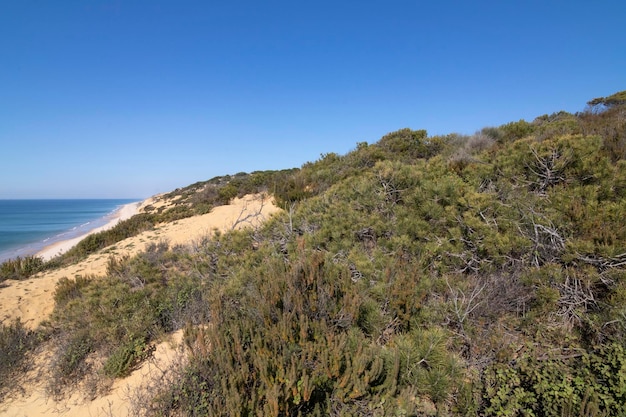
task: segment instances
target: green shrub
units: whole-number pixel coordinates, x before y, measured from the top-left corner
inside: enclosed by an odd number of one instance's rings
[[[44,268],[44,262],[42,258],[34,256],[29,256],[25,257],[19,257],[5,261],[0,264],[0,282],[8,279],[19,280],[27,279],[34,274],[43,270]]]
[[[551,357],[548,353],[537,356],[530,354],[518,359],[513,367],[509,364],[495,364],[484,374],[483,415],[504,416],[531,415],[560,417],[564,415],[609,416],[625,415],[626,411],[626,357],[623,344],[613,343],[590,351],[580,349],[568,351]]]
[[[170,251],[166,243],[161,242],[148,246],[145,252],[131,258],[112,259],[109,263],[109,276],[66,279],[59,280],[55,293],[55,307],[50,325],[55,328],[54,341],[56,359],[53,364],[56,386],[52,387],[55,395],[61,393],[64,386],[70,385],[82,377],[93,365],[87,359],[92,354],[104,360],[103,371],[105,375],[113,377],[125,376],[150,355],[152,351],[153,341],[165,332],[169,332],[181,327],[187,322],[202,320],[201,307],[202,297],[199,280],[178,273],[170,267],[178,255]]]
[[[55,378],[61,385],[82,377],[86,373],[89,368],[85,361],[86,357],[94,350],[94,343],[88,330],[79,330],[79,329],[70,334],[66,335],[66,339],[61,342],[61,347],[56,351],[57,355],[55,360],[52,365],[53,367],[53,374],[57,377]],[[61,390],[60,384],[54,389]]]
[[[401,384],[414,387],[419,394],[426,395],[436,404],[440,404],[448,400],[458,390],[458,386],[462,385],[461,377],[462,373],[457,360],[448,350],[447,346],[451,336],[441,329],[435,329],[429,330],[420,330],[416,329],[407,334],[398,337],[394,342],[397,348],[400,362],[399,371],[399,379]]]
[[[25,372],[31,366],[27,359],[27,354],[35,349],[42,340],[42,333],[28,329],[22,324],[20,320],[16,320],[8,324],[0,324],[0,403],[6,393],[19,387],[20,374]]]
[[[60,278],[56,285],[54,296],[54,301],[57,306],[61,306],[76,298],[80,297],[82,294],[81,289],[87,286],[94,277],[90,277],[76,276],[73,280],[66,277]]]
[[[512,142],[516,140],[521,139],[527,137],[532,134],[535,128],[532,124],[529,123],[524,120],[520,120],[517,122],[513,122],[500,126],[501,135],[498,139],[503,143]]]
[[[108,358],[103,367],[104,372],[107,376],[114,377],[122,377],[128,375],[134,368],[138,364],[145,359],[149,357],[154,348],[146,343],[146,338],[142,337],[129,337],[127,341],[113,352]]]
[[[268,191],[288,210],[257,229],[216,234],[188,248],[171,248],[161,241],[135,257],[110,259],[107,278],[60,281],[53,324],[61,347],[70,346],[71,357],[104,359],[103,372],[114,377],[127,374],[148,355],[159,334],[184,327],[189,360],[171,373],[168,382],[152,392],[148,415],[545,415],[549,416],[616,415],[625,414],[623,340],[626,333],[625,176],[618,143],[608,146],[610,138],[620,138],[620,116],[611,107],[596,115],[560,113],[486,129],[471,137],[456,135],[428,138],[426,132],[401,129],[372,144],[360,143],[346,155],[328,153],[298,169],[222,176],[171,192],[177,205],[145,219],[148,224],[194,214],[246,192]],[[93,362],[76,360],[76,370]],[[84,332],[79,339],[70,338],[78,328]]]

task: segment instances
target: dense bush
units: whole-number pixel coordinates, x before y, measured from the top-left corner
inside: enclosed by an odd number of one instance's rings
[[[374,144],[359,143],[348,155],[326,154],[298,170],[230,175],[175,191],[181,212],[237,196],[243,190],[270,190],[286,210],[257,229],[218,234],[186,248],[156,244],[135,258],[111,259],[107,278],[61,280],[56,293],[57,306],[52,324],[57,330],[58,353],[67,375],[79,375],[97,354],[102,358],[102,372],[112,376],[125,375],[148,356],[158,334],[184,327],[188,360],[171,372],[167,384],[160,384],[142,398],[141,414],[153,415],[335,415],[405,415],[564,416],[624,414],[626,370],[623,341],[626,336],[626,171],[614,134],[623,122],[623,103],[609,100],[605,110],[573,115],[563,112],[480,131],[472,136],[452,135],[428,139],[426,132],[406,129],[391,133]]]
[[[135,235],[147,230],[152,229],[159,220],[159,217],[148,213],[142,213],[120,222],[112,228],[101,232],[89,235],[82,240],[75,246],[60,257],[66,263],[71,263],[81,259],[92,253],[96,252],[106,247],[116,243],[124,239]]]
[[[485,372],[483,413],[487,415],[502,416],[532,415],[539,416],[618,416],[626,414],[626,357],[623,343],[611,343],[590,351],[575,349],[562,352],[542,355],[528,354],[518,359],[512,367],[510,363],[496,363]]]
[[[354,282],[349,268],[339,266],[321,252],[298,252],[288,266],[278,257],[265,262],[257,257],[254,270],[234,268],[231,280],[210,296],[211,326],[187,329],[185,338],[191,353],[190,363],[180,379],[157,395],[153,413],[157,415],[285,415],[328,415],[333,413],[365,415],[371,412],[382,415],[392,413],[411,414],[433,403],[444,410],[451,394],[464,389],[458,361],[448,349],[447,336],[444,330],[415,330],[391,343],[384,339],[394,334],[398,325],[393,313],[379,312],[381,303],[372,298],[364,287]],[[412,279],[397,279],[405,286],[396,290],[414,293]]]
[[[9,279],[17,280],[26,279],[32,275],[43,270],[44,268],[44,262],[42,258],[33,256],[29,256],[25,257],[19,257],[5,261],[0,266],[0,282]]]

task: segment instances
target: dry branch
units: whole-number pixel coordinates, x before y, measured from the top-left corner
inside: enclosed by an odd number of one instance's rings
[[[232,225],[231,230],[235,230],[237,226],[243,223],[247,223],[254,226],[253,220],[262,217],[262,211],[264,207],[265,203],[265,198],[261,196],[261,204],[258,209],[251,213],[244,215],[248,209],[248,203],[244,204],[236,220]]]

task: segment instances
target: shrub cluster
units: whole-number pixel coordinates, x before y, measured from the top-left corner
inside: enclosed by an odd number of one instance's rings
[[[28,352],[32,351],[42,340],[43,336],[38,332],[28,329],[18,320],[6,324],[0,324],[0,403],[6,393],[19,388],[21,377],[30,367],[27,357]]]
[[[205,280],[212,283],[206,297],[210,320],[208,326],[187,326],[186,337],[191,359],[169,386],[153,394],[154,402],[143,411],[150,415],[497,415],[623,415],[626,367],[624,360],[626,235],[622,220],[626,212],[623,165],[602,136],[584,134],[580,121],[589,115],[560,114],[483,130],[473,137],[452,136],[427,140],[421,133],[404,130],[387,136],[375,145],[360,144],[348,155],[329,154],[293,173],[279,195],[291,209],[258,231],[221,236],[191,253]],[[436,146],[437,152],[429,153],[420,146]]]
[[[110,259],[107,277],[61,280],[56,292],[56,308],[51,324],[55,330],[57,381],[66,383],[101,362],[101,372],[114,377],[125,375],[147,357],[159,334],[184,327],[188,359],[171,373],[168,381],[142,396],[137,415],[245,415],[300,416],[308,415],[593,416],[623,414],[626,401],[626,250],[626,169],[613,135],[622,122],[623,103],[608,99],[606,109],[574,115],[560,113],[483,130],[472,136],[427,137],[426,132],[406,129],[389,134],[374,144],[359,143],[348,155],[327,154],[297,170],[220,177],[176,191],[181,213],[228,199],[250,190],[270,189],[288,210],[256,229],[219,234],[187,248],[156,244],[134,258]]]
[[[155,339],[165,333],[178,329],[185,323],[203,320],[203,312],[197,309],[202,300],[199,281],[177,272],[173,266],[178,255],[170,251],[166,243],[149,245],[145,252],[133,258],[111,258],[106,278],[77,276],[73,279],[64,278],[59,281],[55,293],[55,308],[50,324],[53,330],[55,350],[50,391],[56,395],[62,394],[63,388],[74,383],[90,371],[101,371],[105,376],[116,377],[125,376],[137,365],[151,354]],[[90,358],[97,358],[103,363],[100,368]]]
[[[29,277],[44,269],[44,262],[41,258],[33,256],[28,256],[26,257],[19,257],[5,261],[0,266],[0,282],[8,279],[19,280],[27,279]]]

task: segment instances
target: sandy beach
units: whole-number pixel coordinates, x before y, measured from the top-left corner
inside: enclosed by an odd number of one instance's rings
[[[128,219],[139,212],[139,207],[144,203],[141,201],[124,205],[113,213],[109,222],[102,226],[91,230],[85,234],[74,238],[53,243],[36,254],[36,255],[47,261],[58,255],[64,253],[83,240],[86,236],[113,228],[116,225],[121,221]]]
[[[113,246],[91,255],[79,263],[63,268],[42,273],[23,281],[6,280],[0,286],[0,322],[6,323],[19,318],[25,326],[34,329],[51,315],[54,308],[54,293],[56,284],[62,277],[89,276],[102,276],[106,274],[107,262],[110,256],[132,256],[142,251],[151,243],[164,241],[172,245],[191,245],[217,231],[224,231],[246,227],[257,227],[274,213],[281,211],[266,195],[251,195],[235,199],[228,205],[216,207],[209,213],[159,225],[153,229],[119,242]],[[131,416],[132,412],[128,401],[129,393],[146,383],[148,377],[156,377],[180,356],[180,339],[182,335],[180,331],[170,336],[170,340],[158,344],[155,356],[126,378],[115,381],[110,391],[104,396],[86,399],[77,394],[61,402],[55,401],[45,393],[45,372],[40,368],[34,370],[35,375],[23,384],[21,393],[5,400],[0,406],[0,416],[28,416],[57,414],[63,416]],[[143,202],[129,204],[121,208],[110,222],[101,228],[95,229],[92,233],[112,227],[120,221],[142,211],[147,205],[158,206],[172,204],[161,199],[151,198]],[[70,248],[81,240],[83,237],[55,243],[38,254],[44,257],[51,257]],[[33,360],[44,368],[46,351]]]

